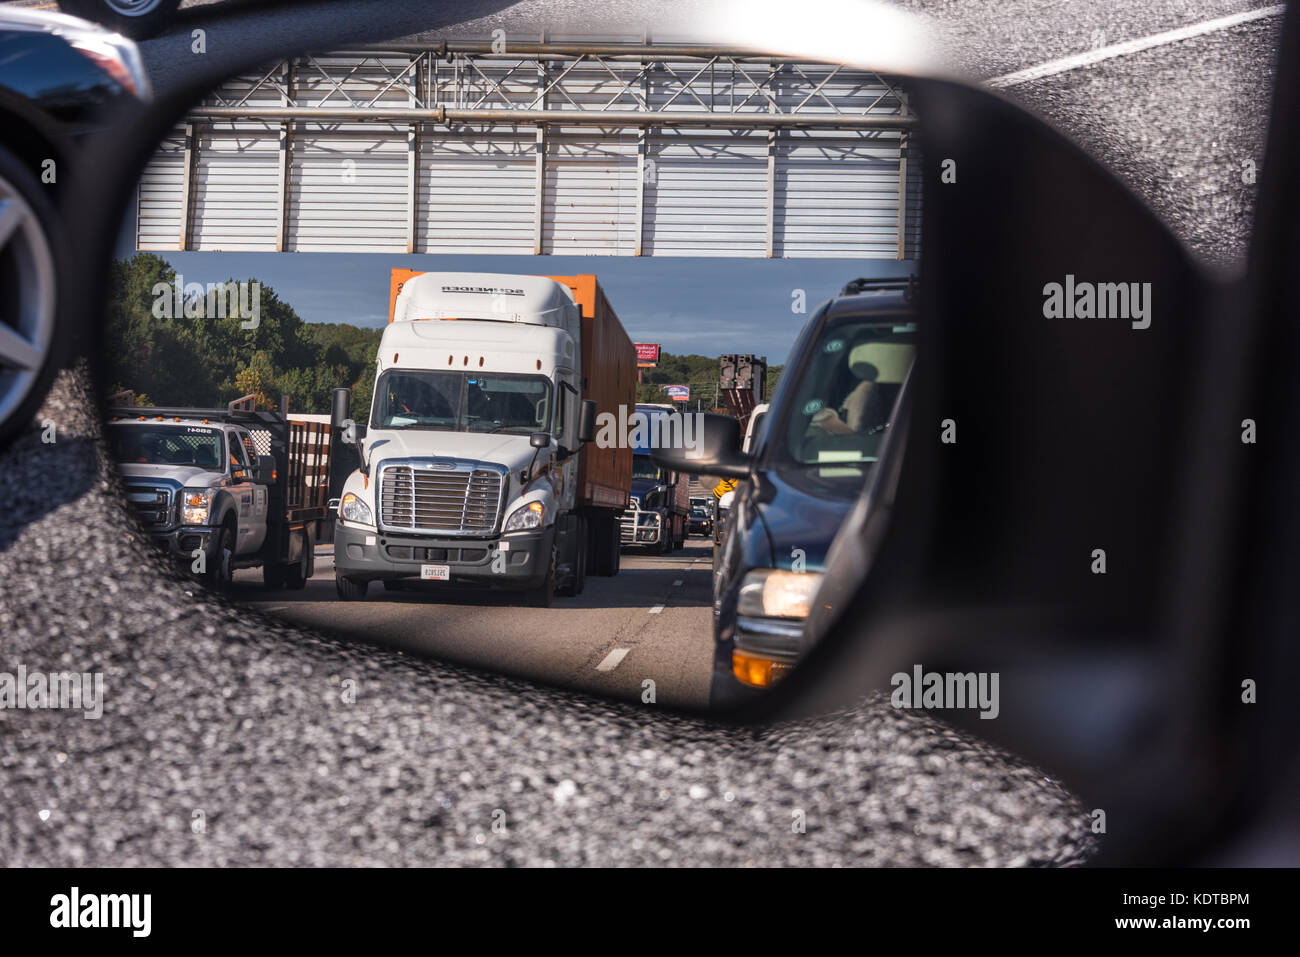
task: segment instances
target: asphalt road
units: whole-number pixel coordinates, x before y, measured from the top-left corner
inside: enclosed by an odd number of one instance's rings
[[[341,605],[303,601],[320,624],[306,629],[196,589],[161,566],[123,511],[77,376],[64,375],[38,418],[57,425],[57,442],[45,444],[36,428],[0,457],[0,671],[100,671],[106,676],[105,712],[99,721],[53,710],[0,711],[0,781],[7,807],[0,819],[0,859],[9,865],[266,864],[709,864],[1018,865],[1079,863],[1094,848],[1083,806],[1060,784],[1008,754],[874,697],[837,715],[772,728],[740,730],[670,713],[665,706],[577,694],[448,663],[475,640],[513,648],[516,672],[562,683],[618,639],[633,645],[611,682],[669,666],[659,622],[632,633],[650,592],[632,590],[637,604],[574,608],[594,628],[626,627],[633,638],[595,634],[569,638],[539,613],[526,616],[568,651],[565,667],[548,676],[528,649],[489,633],[500,609],[402,598],[359,607],[414,628],[405,647],[380,647],[337,637]],[[1232,266],[1244,255],[1255,191],[1240,176],[1241,161],[1261,158],[1277,18],[1111,60],[1008,90],[1082,140],[1143,194],[1201,256]],[[333,2],[259,7],[230,0],[187,10],[174,31],[143,46],[155,82],[164,87],[190,69],[189,30],[208,28],[208,49],[277,52],[289,41],[313,46],[440,30],[473,8],[487,17],[458,34],[497,24],[524,31],[541,23],[667,24],[692,4],[541,0],[514,5],[503,22],[504,3]],[[908,4],[932,17],[956,64],[988,77],[1090,47],[1099,28],[1111,43],[1245,8],[1247,4],[1167,1],[1152,3],[964,2]],[[460,616],[445,632],[423,621]],[[496,811],[505,811],[506,834],[490,828]],[[683,623],[703,611],[682,602]]]
[[[712,662],[711,629],[711,540],[697,537],[667,556],[625,551],[619,575],[611,578],[589,577],[581,596],[556,597],[551,608],[526,607],[517,593],[458,589],[436,582],[414,583],[392,592],[373,582],[364,602],[340,602],[335,592],[332,545],[317,546],[315,575],[301,591],[265,591],[259,569],[238,570],[230,598],[304,626],[347,635],[363,635],[377,643],[421,656],[497,670],[518,677],[639,702],[651,694],[661,706],[706,708]]]

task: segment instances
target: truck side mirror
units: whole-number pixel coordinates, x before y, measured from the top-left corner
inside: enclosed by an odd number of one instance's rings
[[[259,484],[272,485],[276,480],[276,461],[273,455],[258,455],[257,464],[253,472],[253,481]]]
[[[552,439],[549,434],[545,432],[535,432],[530,434],[530,446],[535,449],[541,449],[548,448]]]
[[[594,440],[596,432],[597,406],[595,400],[584,400],[581,405],[577,439],[581,443],[586,443]]]

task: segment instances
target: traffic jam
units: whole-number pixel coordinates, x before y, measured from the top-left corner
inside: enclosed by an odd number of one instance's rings
[[[727,91],[713,50],[671,47],[655,78],[726,117],[781,124],[769,134],[700,127],[700,117],[646,104],[639,90],[649,49],[632,39],[576,47],[559,41],[514,59],[472,37],[447,41],[453,64],[409,50],[310,58],[282,66],[295,80],[294,121],[261,114],[276,73],[231,79],[187,114],[187,137],[166,139],[141,176],[134,206],[135,249],[114,264],[108,379],[108,439],[133,514],[178,570],[235,600],[296,622],[363,636],[416,653],[639,700],[726,711],[756,699],[790,672],[816,640],[806,629],[834,539],[874,473],[895,475],[903,443],[890,429],[904,403],[916,342],[918,140],[904,90],[893,78],[816,63],[791,63],[786,79],[754,76],[742,51],[728,51]],[[496,113],[470,110],[446,133],[416,125],[414,153],[391,153],[406,124],[331,105],[332,90],[386,105],[396,83],[414,78],[455,102],[498,96],[516,110],[553,85],[591,115],[536,116],[542,152]],[[264,243],[249,217],[276,126],[287,130],[288,207]],[[612,97],[646,144],[634,161],[604,127]],[[359,230],[395,237],[405,227],[408,256],[384,263]],[[791,112],[775,121],[750,109],[772,95]],[[415,192],[395,190],[394,165],[409,161]],[[875,202],[879,212],[845,218],[848,202]],[[314,249],[355,253],[318,268]],[[293,248],[308,268],[289,269],[282,253]]]
[[[0,579],[1,859],[25,873],[14,902],[43,927],[170,935],[182,913],[144,877],[114,889],[123,867],[311,868],[412,866],[1057,867],[1208,863],[1220,885],[1166,873],[1153,890],[1116,877],[1064,897],[1047,881],[945,895],[955,926],[1018,925],[1045,895],[1073,901],[1072,929],[1249,929],[1252,901],[1235,868],[1295,863],[1295,726],[1297,486],[1294,289],[1300,10],[1193,0],[1172,9],[1042,1],[1011,11],[812,0],[793,18],[785,3],[702,0],[684,11],[572,0],[450,6],[341,0],[246,5],[225,0],[0,0]],[[365,881],[359,906],[399,913],[406,888]]]
[[[871,472],[894,447],[888,431],[902,403],[915,348],[913,281],[856,279],[816,310],[800,330],[771,397],[764,357],[724,353],[717,361],[716,406],[709,412],[683,411],[681,402],[637,403],[636,383],[659,354],[658,344],[632,343],[595,275],[564,277],[393,270],[390,320],[378,342],[371,407],[355,409],[346,385],[331,390],[329,415],[296,416],[286,395],[279,410],[259,409],[257,393],[234,398],[224,407],[184,408],[155,395],[139,406],[131,389],[118,392],[108,415],[108,439],[135,517],[180,569],[241,600],[275,603],[245,584],[259,574],[264,591],[323,591],[329,565],[334,602],[376,602],[396,594],[435,606],[480,595],[500,608],[535,607],[566,614],[564,599],[582,596],[591,578],[619,576],[624,561],[649,562],[690,548],[712,583],[710,627],[687,637],[708,652],[710,706],[728,708],[769,687],[796,665],[808,642],[803,625],[814,603],[830,546]]]

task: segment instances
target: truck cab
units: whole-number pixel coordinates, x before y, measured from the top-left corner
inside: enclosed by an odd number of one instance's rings
[[[243,426],[200,418],[145,414],[137,409],[135,416],[115,415],[108,424],[107,434],[113,460],[117,463],[132,510],[150,536],[174,558],[203,569],[207,578],[217,584],[228,582],[239,560],[258,553],[267,537],[269,476],[263,475],[251,432]]]
[[[677,414],[674,407],[651,404],[638,404],[635,411],[641,418],[642,427],[633,429],[633,468],[630,506],[621,519],[623,547],[645,547],[663,555],[683,546],[687,537],[690,510],[689,475],[662,467],[652,460],[651,454],[658,437],[665,431],[654,426],[662,420],[656,417]]]
[[[606,406],[621,387],[629,398],[635,375],[635,353],[592,277],[575,277],[572,285],[551,277],[489,274],[395,272],[390,322],[381,339],[367,433],[359,448],[362,465],[344,483],[335,530],[336,586],[345,601],[364,597],[368,583],[379,580],[392,589],[408,582],[429,581],[526,591],[546,606],[556,590],[577,594],[588,572],[610,575],[617,570],[615,512],[626,504],[631,459],[625,450],[583,447],[592,440],[599,395]]]

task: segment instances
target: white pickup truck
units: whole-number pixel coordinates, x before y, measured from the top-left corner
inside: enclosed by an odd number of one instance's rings
[[[236,568],[261,567],[266,587],[302,589],[314,571],[314,548],[320,522],[326,518],[331,435],[329,425],[290,419],[286,412],[252,411],[249,396],[221,409],[119,407],[110,410],[107,433],[110,450],[126,488],[127,501],[141,526],[176,561],[218,587],[229,586]]]

